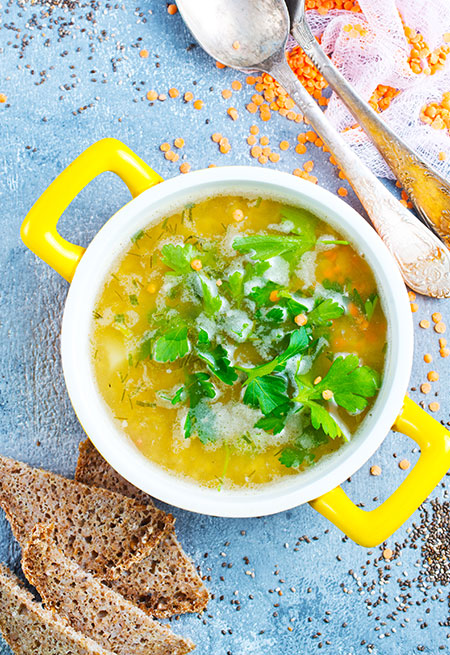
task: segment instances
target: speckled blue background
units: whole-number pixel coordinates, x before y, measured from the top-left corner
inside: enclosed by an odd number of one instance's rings
[[[169,17],[165,2],[148,0],[139,6],[91,1],[50,7],[50,3],[4,0],[0,31],[0,92],[7,95],[7,102],[0,105],[1,308],[0,453],[71,476],[83,432],[73,412],[64,386],[59,351],[59,334],[67,284],[25,248],[19,238],[20,223],[37,196],[72,159],[95,140],[109,135],[123,140],[166,178],[178,174],[178,165],[165,160],[158,145],[180,135],[187,141],[183,152],[194,169],[213,164],[253,164],[246,141],[249,126],[256,121],[275,148],[283,138],[292,144],[275,167],[290,172],[313,155],[320,184],[335,191],[342,183],[325,155],[316,149],[301,158],[293,150],[299,126],[277,115],[264,125],[244,110],[254,89],[245,85],[242,74],[220,69],[197,47],[189,47],[193,40],[178,15]],[[390,564],[382,559],[382,547],[368,551],[353,544],[307,505],[275,516],[247,521],[203,517],[174,509],[180,539],[208,578],[208,586],[215,597],[202,617],[186,616],[172,622],[174,629],[192,637],[204,655],[308,655],[312,653],[402,655],[449,652],[448,587],[427,581],[419,538],[411,545],[412,522],[420,523],[419,512],[387,542],[395,554]],[[125,187],[113,174],[105,174],[88,186],[72,204],[59,225],[64,235],[86,246],[104,221],[129,199]],[[401,435],[390,435],[375,456],[344,485],[353,499],[370,507],[386,497],[405,476],[397,464],[404,457],[414,462],[413,443]],[[412,390],[411,397],[429,403],[438,392],[441,409],[435,416],[446,423],[449,419],[449,359],[439,357],[438,335],[430,328],[422,331],[417,322],[437,310],[450,320],[449,302],[418,299],[419,311],[413,315],[416,331],[416,352],[411,387],[418,387],[432,367],[442,376],[428,396]],[[205,101],[203,110],[197,111],[180,97],[150,104],[144,97],[150,88],[166,94],[172,85]],[[0,518],[0,559],[18,570],[20,554],[2,514]],[[216,130],[229,138],[233,150],[222,156],[210,138]],[[244,88],[229,101],[223,100],[220,91],[241,78]],[[225,112],[231,104],[239,110],[239,119],[234,124]],[[383,469],[380,477],[369,476],[369,467],[376,462]],[[434,497],[447,498],[444,483],[434,491]],[[434,355],[431,367],[422,361],[424,351]],[[138,55],[142,47],[150,51],[147,60]],[[351,192],[347,201],[360,208]],[[0,655],[10,652],[0,642]]]

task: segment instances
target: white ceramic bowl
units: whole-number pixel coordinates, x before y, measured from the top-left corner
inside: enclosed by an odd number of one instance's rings
[[[219,516],[246,517],[270,514],[296,506],[319,496],[341,483],[365,463],[384,439],[401,408],[410,375],[413,347],[413,330],[407,294],[396,264],[381,239],[359,214],[341,200],[322,188],[288,174],[251,167],[225,167],[202,170],[168,180],[144,192],[117,212],[97,234],[87,249],[78,266],[67,297],[62,330],[62,356],[65,379],[74,409],[87,434],[108,462],[129,481],[152,496],[183,509]],[[92,314],[107,274],[118,257],[127,249],[131,237],[139,230],[155,223],[187,203],[220,194],[237,194],[268,197],[309,209],[344,234],[367,260],[375,273],[381,295],[381,302],[388,321],[388,347],[383,383],[375,404],[360,430],[347,445],[300,474],[253,490],[219,491],[202,487],[191,481],[175,477],[147,459],[121,431],[98,391],[93,372],[90,337],[93,325]]]

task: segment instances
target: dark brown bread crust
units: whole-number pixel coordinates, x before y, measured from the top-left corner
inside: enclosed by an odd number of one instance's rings
[[[115,655],[110,651],[106,650],[90,639],[75,631],[62,619],[36,602],[28,591],[23,588],[19,581],[4,565],[0,564],[0,631],[6,641],[16,655]]]
[[[184,552],[173,531],[170,531],[160,542],[149,556],[109,583],[112,588],[153,616],[163,618],[176,614],[191,612],[201,612],[206,608],[209,598],[209,593],[200,578],[192,562]],[[154,505],[151,497],[135,487],[118,474],[104,459],[88,439],[80,444],[80,452],[75,476],[76,480],[87,484],[105,488],[127,496],[147,505]]]
[[[4,457],[0,457],[0,504],[4,510],[17,540],[23,547],[36,523],[52,521],[55,526],[55,535],[57,543],[67,556],[74,559],[85,570],[105,579],[113,579],[149,555],[166,532],[173,527],[174,519],[152,506],[144,505],[108,490],[91,487]]]
[[[54,610],[69,621],[71,627],[83,634],[88,634],[99,644],[114,651],[118,655],[185,655],[195,647],[191,641],[176,635],[167,627],[159,624],[137,607],[84,571],[72,560],[67,559],[55,543],[53,526],[39,524],[34,528],[30,539],[23,550],[22,567],[29,582],[35,586],[47,608]]]

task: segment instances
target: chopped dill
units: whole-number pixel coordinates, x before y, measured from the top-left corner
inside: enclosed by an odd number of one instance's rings
[[[132,243],[137,245],[137,242],[145,236],[145,231],[141,229],[132,236],[131,239]]]

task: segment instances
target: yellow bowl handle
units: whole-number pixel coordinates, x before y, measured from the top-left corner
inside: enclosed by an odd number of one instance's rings
[[[364,547],[373,547],[384,541],[394,533],[413,513],[427,497],[450,468],[450,432],[406,396],[402,410],[395,422],[393,429],[410,437],[419,445],[421,452],[419,460],[407,477],[388,499],[374,510],[366,511],[356,506],[349,498],[340,486],[310,502],[311,506],[333,523],[354,541]]]
[[[115,172],[125,183],[134,198],[145,190],[162,181],[162,178],[124,144],[116,139],[106,138],[93,144],[81,154],[53,181],[36,202],[27,215],[21,227],[21,237],[26,246],[70,282],[85,249],[62,238],[57,231],[57,224],[62,214],[78,193],[91,181],[100,174],[107,171]]]

